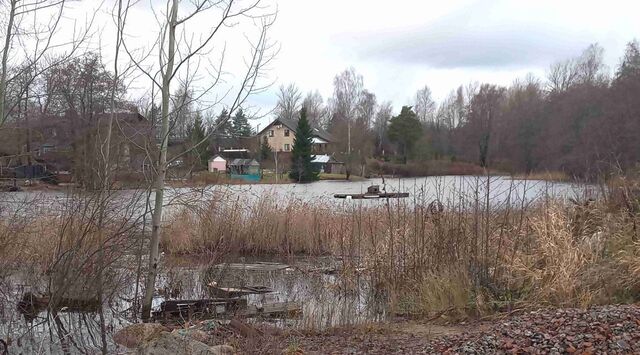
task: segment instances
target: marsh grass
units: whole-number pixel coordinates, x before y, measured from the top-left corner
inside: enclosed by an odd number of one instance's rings
[[[624,207],[613,207],[605,198],[594,201],[584,196],[571,200],[545,194],[532,198],[524,198],[527,189],[508,188],[497,201],[490,194],[493,177],[470,179],[464,194],[461,188],[444,197],[437,185],[435,195],[425,189],[413,191],[411,200],[390,200],[375,204],[310,203],[296,200],[283,202],[274,195],[261,196],[253,205],[237,200],[224,203],[215,198],[199,209],[182,209],[170,220],[162,246],[166,252],[183,255],[218,252],[255,255],[272,254],[288,256],[299,255],[331,255],[342,259],[342,277],[357,278],[363,269],[379,296],[384,298],[393,312],[418,316],[446,312],[448,316],[481,315],[528,305],[584,306],[602,303],[637,300],[640,275],[639,246],[635,234],[636,213]]]

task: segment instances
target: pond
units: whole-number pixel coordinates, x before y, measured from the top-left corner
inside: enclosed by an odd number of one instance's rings
[[[427,204],[437,199],[447,206],[457,206],[479,198],[484,201],[487,194],[493,207],[508,203],[517,204],[523,201],[529,202],[547,196],[558,198],[584,198],[598,195],[598,187],[592,185],[534,180],[517,180],[504,176],[438,176],[434,177],[400,178],[376,178],[359,181],[322,181],[306,184],[265,184],[213,185],[195,188],[166,188],[165,201],[168,213],[176,206],[201,202],[214,198],[224,201],[239,202],[250,204],[264,197],[274,198],[284,204],[296,201],[340,206],[361,205],[379,205],[381,200],[357,200],[349,201],[333,198],[334,194],[343,193],[364,193],[370,185],[377,185],[389,192],[408,192],[411,196],[404,201],[409,204]],[[54,213],[64,207],[72,194],[64,191],[30,191],[26,192],[0,192],[0,215],[6,215],[22,209],[38,214]],[[113,199],[116,205],[134,204],[139,214],[145,212],[146,192],[142,190],[123,190],[113,192]],[[152,206],[154,197],[151,193],[148,204]]]
[[[340,260],[326,257],[300,257],[291,259],[285,264],[285,260],[258,258],[233,258],[234,264],[209,264],[205,257],[198,260],[163,260],[161,272],[159,276],[154,304],[156,310],[164,300],[179,299],[198,299],[211,298],[211,284],[221,287],[263,286],[274,291],[264,294],[244,296],[249,306],[259,306],[285,302],[301,306],[300,316],[286,317],[281,316],[254,318],[250,321],[268,322],[275,326],[284,326],[302,329],[323,329],[327,327],[382,320],[386,316],[382,299],[371,286],[366,276],[355,275],[345,278],[339,276]],[[66,346],[70,353],[94,353],[100,349],[100,336],[99,315],[95,312],[59,312],[55,322],[52,315],[43,311],[33,319],[27,319],[17,309],[17,303],[25,292],[35,293],[46,288],[46,280],[33,275],[16,274],[4,282],[2,299],[0,303],[0,339],[10,340],[10,353],[60,353],[63,348],[60,338],[58,324],[65,332]],[[135,295],[135,281],[132,270],[123,270],[122,274],[130,277],[121,278],[117,293],[111,296],[104,309],[106,321],[107,341],[112,352],[116,347],[111,338],[116,331],[136,320],[132,308]],[[261,269],[260,265],[278,265]]]
[[[259,286],[274,290],[269,293],[245,296],[249,306],[287,302],[300,304],[301,316],[262,319],[275,325],[316,329],[383,319],[387,316],[385,309],[386,296],[375,288],[368,275],[352,271],[347,278],[340,276],[341,260],[331,257],[291,257],[287,259],[260,258],[256,259],[229,257],[225,260],[202,257],[188,260],[162,260],[154,303],[157,307],[165,300],[212,298],[210,286],[229,287]],[[197,189],[185,188],[167,189],[167,216],[179,206],[201,203],[216,198],[223,202],[231,202],[249,205],[260,199],[271,198],[284,204],[294,201],[323,204],[347,211],[354,206],[375,206],[385,202],[378,200],[344,200],[332,198],[335,193],[364,193],[369,185],[377,185],[389,192],[408,192],[410,197],[397,202],[410,206],[439,200],[449,208],[459,206],[465,208],[475,201],[489,201],[491,208],[499,208],[505,204],[525,203],[547,196],[558,198],[581,198],[598,194],[594,186],[538,181],[511,180],[505,177],[471,177],[445,176],[438,177],[395,179],[373,179],[355,182],[335,181],[322,181],[309,184],[268,184],[209,186]],[[100,316],[94,312],[58,312],[57,317],[43,312],[34,319],[27,320],[17,310],[16,304],[26,292],[42,293],[49,288],[47,275],[18,270],[0,279],[0,338],[11,341],[10,353],[59,353],[62,349],[62,338],[70,353],[95,353],[100,347]],[[143,288],[141,280],[136,280],[136,256],[126,255],[132,259],[115,266],[113,279],[118,281],[108,289],[111,293],[103,309],[110,350],[116,349],[110,338],[114,332],[136,320],[135,299],[139,299]],[[0,193],[0,216],[36,216],[65,213],[79,197],[92,198],[90,193],[46,192]],[[127,215],[134,220],[148,210],[145,190],[123,190],[115,192],[108,210],[116,216]],[[222,262],[244,265],[268,262],[284,263],[285,267],[265,270],[248,267],[219,267]]]

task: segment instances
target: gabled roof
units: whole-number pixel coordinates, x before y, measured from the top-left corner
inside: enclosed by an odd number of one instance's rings
[[[297,120],[293,120],[285,118],[277,118],[259,132],[258,136],[274,125],[279,123],[285,126],[294,132],[297,130],[298,122]],[[329,142],[334,141],[330,134],[321,128],[316,126],[312,124],[311,126],[314,136],[322,139]]]

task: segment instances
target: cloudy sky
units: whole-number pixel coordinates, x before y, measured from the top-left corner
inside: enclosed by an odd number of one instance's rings
[[[534,1],[506,0],[454,0],[440,1],[397,0],[393,1],[371,0],[263,0],[273,8],[278,7],[277,19],[270,36],[279,43],[281,49],[268,75],[276,83],[267,91],[251,99],[253,106],[269,109],[275,105],[277,87],[281,84],[296,83],[303,91],[318,90],[326,98],[332,95],[332,82],[335,75],[346,68],[353,67],[364,77],[365,87],[377,95],[378,102],[391,100],[397,112],[402,105],[411,104],[415,91],[427,84],[431,88],[436,100],[440,100],[459,85],[475,81],[507,85],[515,79],[531,73],[543,78],[550,63],[579,55],[589,44],[597,42],[605,49],[605,62],[614,70],[627,42],[640,36],[640,1],[609,0],[601,1],[538,0]],[[136,7],[127,30],[131,46],[145,47],[157,34],[154,17],[147,0],[142,0]],[[228,48],[247,50],[234,45],[240,36],[251,35],[251,28],[239,26],[234,36],[223,38]],[[235,71],[242,72],[239,57],[230,56],[229,82],[233,81]],[[198,26],[205,28],[211,24],[210,18],[197,18]],[[104,48],[111,38],[102,36],[100,45]],[[157,7],[163,1],[151,0]]]
[[[282,45],[275,74],[280,82],[295,82],[305,90],[319,89],[324,96],[332,93],[332,79],[336,73],[351,65],[364,76],[365,86],[377,95],[379,101],[391,100],[397,106],[411,103],[414,91],[426,84],[431,88],[436,98],[440,99],[457,86],[472,81],[506,84],[530,72],[543,77],[546,69],[553,62],[577,55],[591,43],[597,42],[605,48],[607,65],[615,67],[627,41],[640,36],[640,1],[560,1],[556,0],[516,1],[512,0],[412,1],[331,0],[317,1],[283,0],[279,2],[279,18],[273,33]]]

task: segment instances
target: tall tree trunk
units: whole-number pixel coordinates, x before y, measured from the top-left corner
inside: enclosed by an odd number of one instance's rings
[[[11,39],[13,26],[15,17],[15,13],[17,2],[17,0],[10,0],[9,4],[10,8],[10,12],[5,36],[5,41],[1,65],[0,80],[0,127],[5,121],[5,103],[6,87],[7,69],[8,53],[10,49],[11,45]]]
[[[157,175],[154,183],[155,195],[154,208],[152,214],[152,227],[150,245],[149,263],[148,274],[145,287],[145,292],[142,309],[142,317],[143,321],[148,321],[151,315],[151,308],[158,268],[159,246],[161,234],[161,227],[163,207],[164,189],[167,167],[167,154],[169,130],[169,116],[170,84],[173,74],[175,50],[175,33],[177,22],[178,0],[173,0],[171,9],[168,33],[169,35],[167,65],[163,75],[162,88],[162,111],[161,140],[160,152]]]

